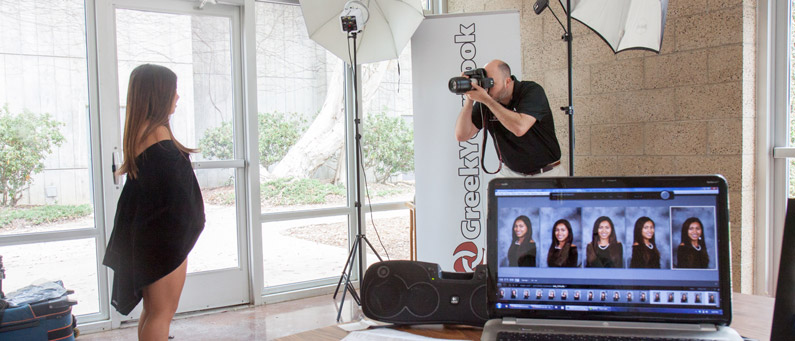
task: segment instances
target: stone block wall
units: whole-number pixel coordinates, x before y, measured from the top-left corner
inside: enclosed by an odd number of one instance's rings
[[[619,175],[698,174],[721,173],[729,182],[730,217],[733,252],[733,281],[735,291],[752,292],[753,272],[755,109],[755,76],[756,2],[752,0],[670,0],[661,52],[630,50],[614,54],[607,43],[586,26],[576,21],[572,22],[575,125],[575,174],[584,176]],[[511,9],[520,11],[523,60],[521,80],[535,80],[545,88],[553,111],[568,104],[567,53],[566,44],[561,38],[563,30],[548,10],[537,16],[533,10],[534,0],[448,0],[448,12],[476,12]],[[568,117],[560,111],[554,114],[559,141],[564,154],[562,161],[568,168]],[[550,6],[562,21],[566,19],[559,1],[550,1]]]

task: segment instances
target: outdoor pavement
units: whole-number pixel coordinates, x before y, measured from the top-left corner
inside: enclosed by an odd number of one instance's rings
[[[2,282],[3,292],[8,293],[37,281],[61,279],[66,288],[76,292],[69,297],[78,302],[72,311],[77,315],[97,312],[99,306],[96,247],[93,238],[75,240],[0,247],[0,251],[6,271],[6,278]],[[348,254],[348,248],[331,246],[289,236],[284,232],[293,227],[317,224],[327,226],[340,221],[339,227],[347,230],[346,216],[339,216],[266,223],[262,224],[265,287],[324,278],[340,276]],[[238,259],[235,206],[205,205],[207,222],[204,230],[188,259],[189,272],[204,271],[238,266]],[[93,226],[93,215],[58,227],[58,229]],[[369,254],[369,263],[374,262],[376,256]],[[39,226],[34,230],[45,230],[47,226]]]

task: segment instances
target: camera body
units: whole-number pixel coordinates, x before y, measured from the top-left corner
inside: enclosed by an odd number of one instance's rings
[[[454,77],[449,80],[448,87],[450,91],[456,94],[463,94],[473,89],[472,85],[472,81],[475,80],[477,85],[485,89],[488,89],[494,86],[494,82],[493,78],[487,77],[486,70],[482,68],[465,71],[464,74],[469,77]]]

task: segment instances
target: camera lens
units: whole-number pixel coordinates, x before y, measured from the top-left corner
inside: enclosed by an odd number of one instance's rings
[[[454,77],[449,80],[448,87],[451,92],[458,94],[462,94],[472,89],[472,85],[470,79],[466,77]]]

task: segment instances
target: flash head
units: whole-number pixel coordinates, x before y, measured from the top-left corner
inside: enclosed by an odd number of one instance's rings
[[[366,6],[362,2],[355,0],[351,0],[346,3],[341,13],[340,12],[341,27],[342,31],[346,33],[352,32],[356,33],[362,31],[369,17],[369,12]]]

